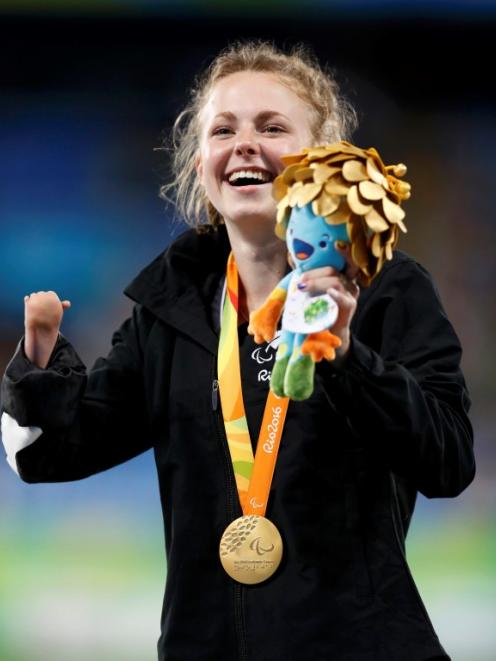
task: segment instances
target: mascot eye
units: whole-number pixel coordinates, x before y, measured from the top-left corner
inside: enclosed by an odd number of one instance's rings
[[[293,230],[291,227],[289,230],[289,235],[293,235]]]
[[[327,247],[327,241],[322,240],[322,241],[319,242],[319,247],[323,248],[323,249]]]

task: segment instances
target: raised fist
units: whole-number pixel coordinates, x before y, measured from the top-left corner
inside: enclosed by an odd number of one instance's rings
[[[25,327],[26,331],[58,332],[61,324],[64,310],[70,307],[71,303],[67,300],[61,301],[58,296],[54,291],[40,291],[24,297],[25,307]]]

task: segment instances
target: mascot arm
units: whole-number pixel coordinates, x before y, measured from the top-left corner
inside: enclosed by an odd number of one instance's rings
[[[292,273],[288,273],[278,284],[261,307],[250,314],[250,320],[248,332],[254,336],[255,342],[259,344],[265,341],[268,342],[274,338],[278,322],[280,318],[287,296],[287,291]]]

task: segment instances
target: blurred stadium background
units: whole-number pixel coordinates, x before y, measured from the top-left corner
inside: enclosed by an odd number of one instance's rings
[[[448,313],[464,345],[464,368],[471,392],[479,472],[473,485],[456,500],[430,501],[420,497],[407,548],[411,568],[438,634],[454,661],[493,661],[496,657],[496,527],[494,365],[494,298],[491,287],[495,280],[494,219],[495,90],[489,68],[496,24],[496,3],[491,0],[398,0],[242,1],[204,0],[0,0],[0,369],[2,373],[22,333],[24,293],[51,288],[73,302],[62,327],[88,366],[109,349],[111,334],[131,309],[121,292],[134,275],[184,229],[156,194],[167,172],[165,153],[158,150],[197,72],[226,42],[245,37],[269,38],[284,46],[303,40],[336,70],[344,92],[357,108],[361,124],[353,140],[362,147],[377,146],[388,162],[406,162],[414,195],[407,205],[408,235],[399,243],[433,273]],[[155,658],[165,573],[162,524],[152,456],[148,453],[125,465],[79,483],[31,486],[21,483],[4,461],[0,463],[0,660],[6,661],[147,661]]]

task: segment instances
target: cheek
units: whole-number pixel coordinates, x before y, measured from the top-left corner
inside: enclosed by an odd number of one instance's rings
[[[207,182],[211,183],[217,179],[222,177],[223,175],[226,160],[225,151],[221,146],[217,146],[207,145],[202,151],[202,155],[201,159],[202,165],[202,183],[206,184]]]
[[[306,148],[314,146],[319,143],[315,134],[314,127],[310,117],[310,120],[306,114],[302,119],[300,125],[300,130],[297,137],[299,144],[298,150],[302,148]]]
[[[303,148],[308,148],[317,145],[318,143],[311,132],[309,131],[303,131],[300,137],[300,145],[297,150],[301,150]]]

